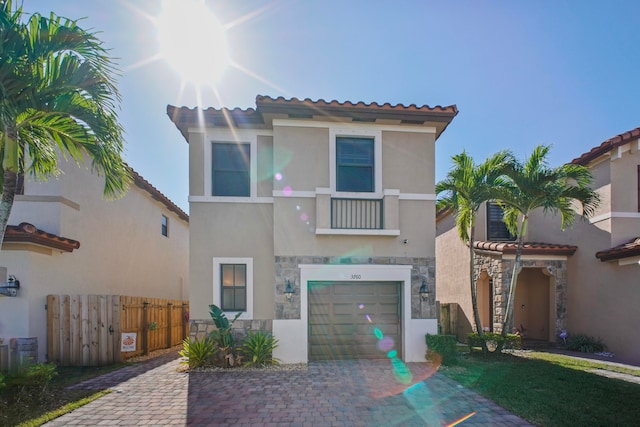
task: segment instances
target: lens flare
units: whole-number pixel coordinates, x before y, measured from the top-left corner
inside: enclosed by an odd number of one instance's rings
[[[277,181],[281,181],[282,179],[282,174],[278,172],[279,173],[276,173],[274,177]]]
[[[293,191],[292,187],[290,186],[285,186],[283,189],[283,191],[284,195],[288,197],[292,195]]]

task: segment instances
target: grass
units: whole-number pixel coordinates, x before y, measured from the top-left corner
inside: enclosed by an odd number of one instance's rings
[[[91,390],[70,390],[66,387],[103,374],[125,366],[124,364],[99,367],[57,367],[58,374],[51,382],[49,388],[44,394],[24,392],[20,393],[18,386],[12,386],[9,379],[7,386],[0,391],[0,426],[36,427],[86,404],[108,393],[108,390],[99,391]]]
[[[637,403],[640,399],[640,385],[603,377],[584,371],[588,369],[594,369],[594,365],[609,366],[595,362],[576,361],[560,355],[550,355],[552,360],[542,360],[545,356],[526,358],[506,354],[498,356],[484,357],[480,355],[461,355],[458,366],[442,367],[440,372],[493,401],[532,423],[545,426],[604,425],[636,425],[638,418]]]
[[[532,358],[549,362],[568,368],[586,371],[586,370],[601,369],[630,375],[640,377],[640,368],[636,368],[628,366],[621,366],[599,362],[597,361],[572,358],[557,354],[541,352],[529,352],[524,353],[524,357]]]

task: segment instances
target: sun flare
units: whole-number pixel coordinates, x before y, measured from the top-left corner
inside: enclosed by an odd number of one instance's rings
[[[203,0],[162,0],[162,12],[157,21],[158,34],[161,52],[162,56],[181,77],[185,81],[199,85],[214,85],[222,76],[230,62],[225,32],[224,28],[213,13],[208,9]]]

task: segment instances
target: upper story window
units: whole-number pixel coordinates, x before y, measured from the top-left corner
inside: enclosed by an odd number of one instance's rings
[[[332,196],[342,198],[371,199],[379,199],[383,197],[382,178],[382,131],[371,126],[359,125],[330,128],[330,187]]]
[[[489,202],[487,205],[487,239],[491,241],[512,241],[516,238],[508,231],[503,219],[504,215],[503,209],[498,204]]]
[[[168,237],[168,224],[169,220],[167,216],[163,215],[161,217],[161,234],[164,236]]]
[[[337,136],[336,141],[336,190],[340,192],[375,192],[374,138],[350,137]]]
[[[226,196],[249,197],[251,192],[250,189],[250,144],[240,143],[212,143],[212,196]]]

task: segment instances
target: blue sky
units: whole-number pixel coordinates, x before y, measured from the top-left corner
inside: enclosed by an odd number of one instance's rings
[[[119,86],[123,97],[120,118],[127,134],[126,162],[188,213],[188,145],[166,115],[166,105],[255,108],[255,95],[263,95],[346,101],[431,105],[456,104],[460,112],[436,144],[436,180],[442,179],[450,166],[450,157],[466,149],[478,163],[500,149],[510,148],[522,158],[538,144],[553,144],[550,159],[553,166],[567,162],[610,137],[640,126],[639,107],[640,32],[633,25],[640,16],[640,2],[619,0],[454,1],[243,0],[204,1],[226,29],[227,45],[234,66],[227,67],[215,90],[187,83],[166,60],[157,58],[160,49],[156,20],[162,11],[162,0],[24,0],[24,10],[84,19],[81,25],[101,32],[100,37],[118,60],[120,71]],[[202,49],[217,49],[214,42],[204,44]]]

